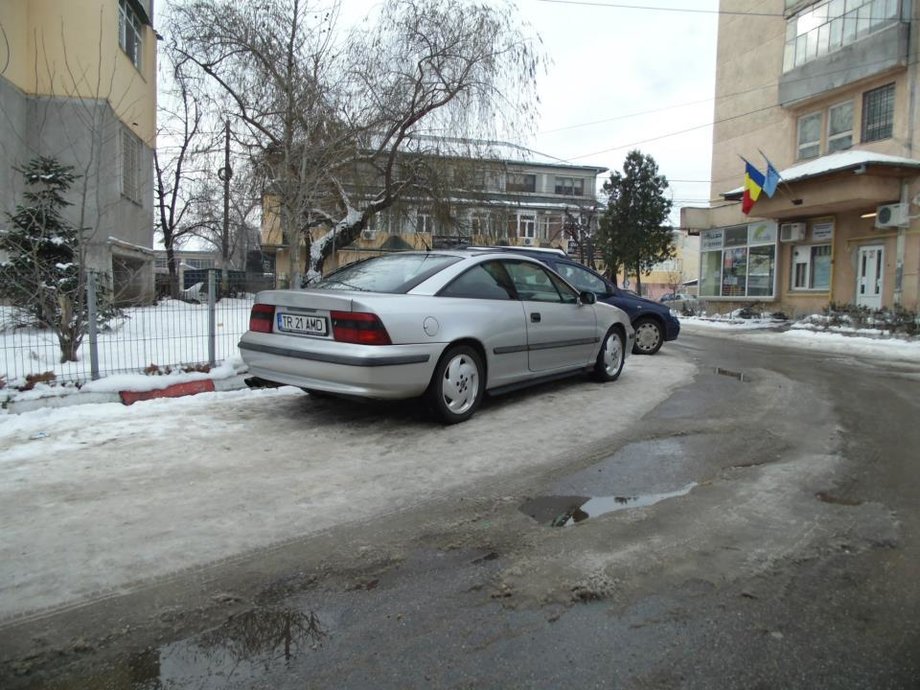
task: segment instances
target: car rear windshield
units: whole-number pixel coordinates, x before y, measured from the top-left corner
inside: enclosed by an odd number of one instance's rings
[[[312,287],[327,289],[390,293],[404,293],[446,267],[460,260],[460,257],[443,254],[416,254],[394,254],[375,257],[348,265],[327,276]]]

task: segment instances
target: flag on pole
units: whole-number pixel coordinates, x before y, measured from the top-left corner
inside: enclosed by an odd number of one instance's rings
[[[747,216],[760,195],[765,183],[765,177],[759,170],[745,159],[745,172],[744,189],[742,199],[742,212]]]
[[[765,177],[765,181],[762,188],[764,193],[771,199],[774,195],[781,179],[780,174],[770,160],[761,152],[762,155],[767,164],[767,169]]]

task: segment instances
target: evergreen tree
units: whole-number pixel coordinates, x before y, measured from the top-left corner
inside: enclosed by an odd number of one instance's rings
[[[63,215],[63,210],[71,204],[64,197],[76,179],[72,166],[64,166],[51,158],[39,157],[31,160],[22,168],[14,168],[25,177],[28,188],[24,195],[24,203],[17,205],[14,214],[6,214],[9,225],[0,235],[0,249],[6,252],[8,259],[0,263],[0,295],[27,315],[30,322],[36,326],[53,330],[58,340],[62,362],[74,361],[86,330],[88,314],[82,265],[79,254],[81,234]]]
[[[672,258],[674,254],[672,228],[666,224],[673,203],[665,196],[668,186],[666,178],[658,173],[658,166],[652,157],[634,149],[626,156],[622,173],[614,171],[602,187],[608,206],[600,220],[597,244],[614,282],[621,267],[625,273],[634,272],[637,277],[637,291],[641,291],[641,274],[649,272],[654,264]]]

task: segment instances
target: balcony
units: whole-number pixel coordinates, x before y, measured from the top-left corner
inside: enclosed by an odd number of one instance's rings
[[[780,77],[778,93],[780,106],[789,107],[858,82],[902,68],[907,68],[909,49],[909,23],[898,22],[824,56],[806,63],[787,72]]]

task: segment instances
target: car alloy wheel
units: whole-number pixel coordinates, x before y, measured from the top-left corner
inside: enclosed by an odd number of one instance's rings
[[[612,328],[606,335],[598,355],[593,372],[596,380],[603,382],[615,381],[620,375],[625,361],[624,350],[624,338],[620,331]]]
[[[478,353],[469,346],[461,345],[449,349],[441,359],[435,371],[430,390],[430,395],[434,410],[443,422],[450,424],[464,421],[473,415],[480,403],[483,395],[482,365]]]

